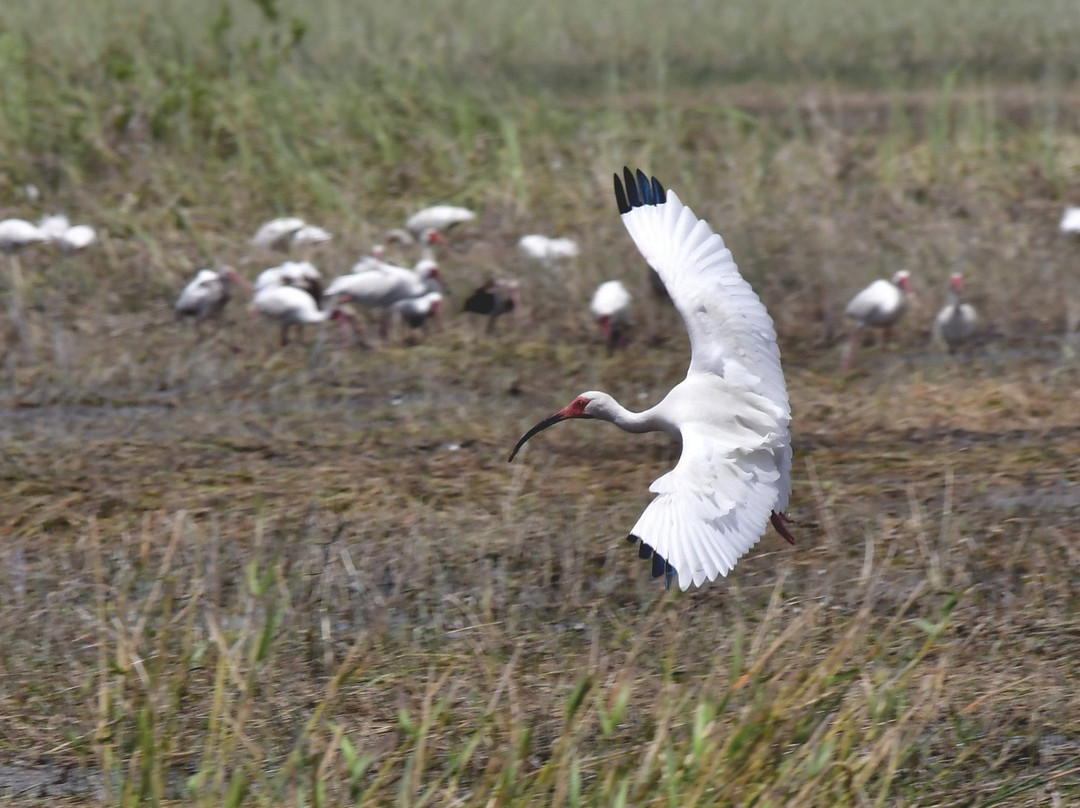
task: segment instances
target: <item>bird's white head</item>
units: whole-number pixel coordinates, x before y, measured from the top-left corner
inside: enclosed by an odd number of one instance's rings
[[[892,281],[893,284],[905,292],[911,292],[911,275],[909,271],[905,270],[900,270],[894,274]]]
[[[414,266],[414,272],[422,279],[428,279],[441,280],[439,273],[439,268],[437,262],[429,258],[423,258]]]
[[[610,421],[614,419],[618,406],[612,397],[605,393],[597,391],[589,391],[579,395],[567,406],[532,427],[517,443],[508,458],[508,463],[512,461],[523,445],[532,437],[542,431],[560,422],[570,419],[597,419]]]

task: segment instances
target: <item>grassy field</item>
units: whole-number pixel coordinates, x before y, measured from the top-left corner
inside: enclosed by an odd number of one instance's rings
[[[0,278],[0,786],[4,804],[486,806],[1070,805],[1080,801],[1080,713],[1076,701],[1080,405],[1078,245],[1056,232],[1063,205],[1080,203],[1080,11],[1074,3],[780,2],[629,4],[617,14],[593,2],[385,4],[101,0],[90,5],[46,0],[0,5],[0,218],[63,211],[98,227],[102,243],[81,256],[25,252],[18,286],[5,259]],[[676,313],[650,299],[643,264],[617,218],[609,177],[625,163],[653,172],[721,232],[776,320],[794,412],[796,548],[769,533],[727,579],[689,593],[664,590],[622,538],[679,452],[664,436],[630,436],[603,424],[567,424],[536,439],[512,466],[505,456],[523,430],[585,389],[607,389],[634,409],[649,406],[684,374],[689,349]],[[314,260],[334,277],[415,208],[443,200],[480,212],[439,257],[458,298],[492,274],[520,277],[526,302],[492,337],[457,312],[428,337],[342,348],[331,328],[279,350],[275,330],[233,304],[221,329],[203,341],[172,317],[171,302],[197,267],[231,263],[249,277],[270,263],[248,247],[256,226],[274,214],[300,214],[337,234]],[[868,281],[906,267],[920,295],[891,352],[861,349],[852,374],[839,373],[844,302]],[[960,269],[984,322],[976,346],[954,360],[928,335],[948,274]],[[629,351],[609,357],[586,308],[593,287],[617,276],[635,291],[637,326]],[[513,246],[528,231],[577,237],[583,257],[557,275],[523,264]]]

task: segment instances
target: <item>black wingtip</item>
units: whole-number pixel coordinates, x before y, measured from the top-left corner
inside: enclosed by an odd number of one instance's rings
[[[624,166],[624,182],[628,201],[631,207],[638,207],[642,205],[636,181],[634,175],[628,167]]]
[[[616,200],[620,214],[629,213],[633,208],[648,205],[660,205],[666,201],[666,193],[664,187],[655,177],[649,178],[644,172],[639,169],[634,172],[624,166],[622,179],[616,172],[614,179],[614,185]]]
[[[618,173],[614,173],[614,188],[617,205],[620,215],[628,213],[631,209],[624,191],[623,185]]]
[[[641,541],[638,550],[639,558],[652,561],[651,571],[654,578],[664,576],[666,581],[666,587],[670,588],[672,581],[677,574],[675,568],[649,545],[633,534],[628,534],[627,539],[630,543]]]

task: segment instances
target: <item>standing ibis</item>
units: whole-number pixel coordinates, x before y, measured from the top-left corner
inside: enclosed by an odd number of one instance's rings
[[[520,283],[512,279],[490,279],[472,293],[464,302],[463,311],[488,316],[487,333],[492,333],[497,320],[501,315],[515,310],[520,304]]]
[[[340,303],[355,301],[365,306],[382,310],[380,333],[385,339],[388,335],[394,305],[403,300],[418,298],[430,292],[443,290],[437,263],[425,259],[418,263],[414,270],[383,263],[376,267],[363,271],[350,273],[336,278],[325,290],[325,297],[336,297]]]
[[[38,223],[38,227],[49,236],[49,240],[66,252],[78,252],[96,243],[97,237],[95,230],[87,225],[71,225],[67,216],[63,214],[54,214],[43,217]]]
[[[891,327],[899,320],[906,310],[911,289],[909,272],[902,270],[894,274],[891,281],[878,279],[854,296],[845,308],[845,315],[856,321],[857,325],[844,352],[843,367],[846,371],[851,368],[857,342],[864,327],[875,327],[883,329],[883,347],[887,347],[891,333]]]
[[[596,290],[591,301],[590,308],[607,340],[608,354],[612,353],[618,348],[625,346],[630,328],[630,315],[631,295],[621,281],[613,280],[602,283]]]
[[[561,263],[579,255],[579,249],[576,242],[568,238],[554,238],[538,234],[532,234],[521,237],[518,243],[518,249],[527,258],[540,264],[547,269],[553,269]]]
[[[0,251],[10,255],[34,244],[44,244],[50,242],[50,237],[48,233],[32,223],[22,219],[13,218],[0,221]]]
[[[281,343],[283,347],[288,344],[288,331],[293,326],[300,327],[304,325],[321,323],[330,320],[352,320],[351,315],[338,308],[328,311],[320,309],[314,298],[308,292],[293,286],[267,286],[256,291],[251,304],[251,309],[279,322],[281,326]]]
[[[1067,206],[1064,211],[1059,226],[1061,232],[1067,234],[1073,234],[1080,233],[1080,207],[1072,206]]]
[[[474,220],[477,215],[472,211],[463,207],[442,204],[423,209],[410,216],[405,224],[405,229],[418,239],[424,231],[433,230],[441,233],[461,224]]]
[[[314,225],[306,224],[293,233],[290,240],[291,246],[296,247],[314,246],[327,243],[331,241],[333,237],[330,232],[321,227]]]
[[[266,288],[280,286],[291,286],[305,291],[317,302],[321,301],[323,285],[321,273],[311,262],[305,261],[298,262],[292,261],[287,261],[281,265],[264,270],[256,279],[254,287],[256,293]]]
[[[174,306],[177,317],[193,317],[200,327],[203,320],[212,317],[216,318],[220,316],[230,298],[230,286],[236,284],[250,290],[251,286],[230,266],[218,271],[207,269],[200,270],[194,279],[185,286]]]
[[[516,444],[509,459],[535,434],[561,421],[578,418],[606,420],[633,434],[659,430],[682,440],[682,454],[676,466],[649,486],[655,496],[630,532],[629,541],[640,542],[639,556],[652,560],[652,575],[675,579],[683,590],[728,573],[739,558],[759,540],[770,521],[783,537],[793,543],[784,512],[791,490],[790,407],[772,320],[749,284],[741,276],[722,238],[656,180],[624,169],[625,181],[615,176],[615,194],[622,220],[640,252],[661,277],[688,330],[692,356],[686,377],[657,404],[644,412],[629,412],[605,392],[588,391],[528,431]]]
[[[399,313],[406,324],[412,328],[424,327],[429,320],[439,321],[441,315],[442,293],[438,291],[431,291],[418,297],[399,300],[394,304],[393,309]]]
[[[950,353],[954,353],[961,345],[973,337],[977,328],[977,315],[974,307],[963,301],[963,277],[961,273],[955,273],[950,277],[948,289],[948,302],[938,313],[935,322],[935,331]]]
[[[295,217],[281,217],[268,221],[259,228],[252,239],[252,245],[258,248],[269,250],[285,250],[289,244],[294,234],[304,228],[306,224],[303,219]]]

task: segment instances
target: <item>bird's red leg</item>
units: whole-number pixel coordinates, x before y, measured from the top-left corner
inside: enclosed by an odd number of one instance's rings
[[[852,368],[856,346],[859,335],[859,329],[856,329],[845,348],[842,363],[842,369],[847,372]]]
[[[791,545],[795,545],[795,538],[788,529],[786,525],[792,522],[783,512],[777,512],[773,511],[770,518],[772,524],[778,533]]]

